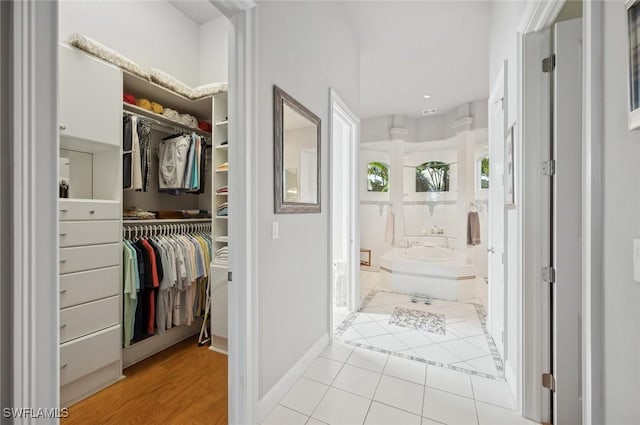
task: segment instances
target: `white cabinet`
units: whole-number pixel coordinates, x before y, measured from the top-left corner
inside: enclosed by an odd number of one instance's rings
[[[59,45],[59,118],[61,145],[69,149],[77,148],[77,144],[84,142],[85,151],[87,141],[119,147],[121,138],[122,114],[122,71],[116,67],[84,53],[77,49],[64,45]],[[93,145],[95,151],[101,150],[99,145]]]

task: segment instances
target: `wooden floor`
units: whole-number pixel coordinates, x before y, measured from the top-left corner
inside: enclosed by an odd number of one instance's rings
[[[70,407],[69,417],[61,421],[61,425],[116,425],[139,424],[149,425],[160,424],[172,425],[227,424],[227,356],[211,351],[206,346],[198,347],[196,339],[188,339],[144,361],[125,369],[124,374],[127,378],[84,400]]]

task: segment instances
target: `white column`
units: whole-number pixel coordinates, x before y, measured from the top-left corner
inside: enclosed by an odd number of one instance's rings
[[[394,246],[404,237],[404,209],[403,205],[404,183],[404,144],[408,135],[408,131],[404,126],[404,120],[402,116],[393,115],[393,125],[390,131],[392,141],[391,145],[390,158],[391,173],[390,180],[390,198],[394,213],[394,227],[395,231]]]

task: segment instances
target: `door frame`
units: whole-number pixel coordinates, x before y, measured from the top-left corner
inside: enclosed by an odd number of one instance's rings
[[[583,423],[589,425],[601,424],[603,420],[602,370],[603,366],[603,332],[602,289],[603,283],[602,212],[602,142],[603,134],[602,113],[602,63],[603,5],[599,2],[583,2],[583,117],[582,198],[583,244],[582,259],[583,265],[582,284],[583,303],[582,348],[583,354],[582,371]],[[522,302],[522,376],[522,411],[525,416],[539,421],[544,413],[539,390],[544,361],[540,356],[525,356],[540,350],[542,323],[541,301],[539,296],[525,296]],[[543,30],[552,26],[566,0],[551,0],[547,2],[534,2],[529,4],[517,28],[518,38],[518,105],[517,120],[524,124],[519,126],[518,138],[524,141],[526,120],[525,101],[523,95],[524,73],[524,34]],[[541,249],[541,245],[528,245],[522,238],[519,271],[524,293],[530,284],[537,285],[542,278],[538,268],[529,258],[530,249]],[[540,167],[538,160],[523,154],[521,163],[524,167]],[[526,175],[521,171],[524,187],[521,187],[524,201],[530,200],[531,194],[526,188]],[[520,209],[518,222],[521,236],[525,229],[524,210]],[[534,276],[527,276],[527,271],[535,272]],[[523,143],[523,153],[527,145]]]
[[[0,63],[3,81],[0,100],[3,112],[2,151],[10,153],[10,163],[0,162],[2,173],[13,183],[2,186],[0,210],[2,299],[0,307],[2,335],[0,395],[3,406],[42,408],[57,408],[59,403],[58,260],[58,211],[57,186],[58,162],[50,160],[58,155],[57,83],[58,1],[25,0],[20,2],[3,2],[0,11],[3,27],[1,38],[3,56]],[[210,0],[232,23],[229,42],[230,59],[229,132],[236,142],[229,149],[230,160],[240,164],[230,171],[230,183],[236,188],[230,196],[235,213],[229,224],[235,251],[230,263],[235,284],[229,284],[229,424],[257,423],[258,375],[257,178],[257,65],[257,5],[251,0]],[[27,417],[14,420],[19,424],[36,423],[33,419]],[[8,77],[11,84],[5,86]]]
[[[359,170],[360,152],[360,119],[342,99],[335,90],[329,88],[329,145],[328,149],[330,161],[329,183],[330,191],[328,211],[329,231],[329,254],[328,258],[329,276],[333,276],[333,241],[334,237],[333,196],[334,165],[333,160],[334,146],[336,142],[333,137],[334,119],[334,113],[339,114],[351,127],[352,132],[351,149],[351,162],[348,174],[352,194],[349,204],[351,247],[351,253],[350,258],[352,263],[350,268],[348,301],[347,306],[350,311],[356,311],[361,306],[360,293],[359,253],[360,241],[359,188],[357,175]],[[333,339],[333,277],[329,287],[329,326],[330,338]]]
[[[489,147],[490,164],[495,163],[491,158],[491,144],[496,143],[493,138],[496,137],[503,145],[507,127],[507,83],[508,61],[505,60],[492,87],[488,101],[489,139]],[[503,209],[503,218],[502,222],[503,230],[502,250],[503,260],[502,268],[503,280],[503,287],[502,306],[499,308],[502,313],[502,337],[500,343],[502,347],[502,357],[505,358],[506,339],[508,334],[506,317],[507,285],[506,279],[507,275],[507,254],[506,250],[507,228],[507,223],[506,210],[504,203],[499,207]],[[492,266],[489,263],[488,268],[489,273],[488,296],[488,329],[494,340],[499,336],[493,334],[495,331],[495,307],[493,297],[491,273]],[[493,115],[494,106],[500,103],[503,111],[502,128],[497,129],[493,129]],[[489,212],[489,217],[488,222],[492,224],[491,193],[490,191]],[[499,177],[503,178],[502,190],[504,191],[504,149],[503,152],[503,175]],[[492,237],[490,232],[487,246],[493,245]],[[490,253],[491,256],[489,262],[493,261],[494,253]]]

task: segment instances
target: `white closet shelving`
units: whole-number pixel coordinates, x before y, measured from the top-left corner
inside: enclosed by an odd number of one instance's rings
[[[60,345],[60,401],[62,406],[67,406],[117,381],[122,377],[121,342],[121,262],[122,254],[120,238],[121,220],[121,151],[122,117],[121,98],[122,74],[119,69],[67,46],[61,45],[59,49],[60,77],[60,177],[69,183],[69,198],[59,199]]]
[[[61,406],[68,406],[123,378],[122,369],[199,332],[203,318],[199,317],[189,326],[178,326],[170,329],[163,335],[153,335],[123,349],[122,323],[123,287],[122,281],[123,229],[143,225],[211,223],[213,251],[229,244],[228,217],[216,217],[217,210],[228,198],[228,194],[216,194],[216,189],[228,184],[228,172],[216,172],[216,167],[228,161],[227,130],[227,94],[223,93],[193,101],[153,83],[133,75],[72,47],[60,44],[60,176],[69,182],[69,199],[60,199],[60,366]],[[204,193],[175,196],[158,191],[158,167],[157,146],[165,135],[183,131],[193,132],[208,138],[207,169]],[[124,114],[134,114],[152,122],[150,186],[146,193],[123,189],[123,155],[122,146]],[[209,286],[212,295],[211,326],[211,349],[226,353],[227,325],[227,265],[212,262],[209,271]],[[137,98],[145,98],[212,124],[212,133],[189,127],[134,105],[123,103],[123,92],[130,93]],[[208,219],[162,220],[122,220],[122,213],[134,206],[148,211],[169,210],[209,210],[213,216]]]
[[[228,205],[228,193],[217,193],[223,187],[228,187],[229,180],[228,175],[229,162],[228,147],[230,142],[228,138],[228,108],[226,96],[221,96],[214,102],[214,141],[213,170],[213,184],[216,195],[212,198],[214,218],[213,238],[214,242],[214,251],[229,247],[229,222],[230,209],[227,216],[220,216],[217,210],[224,205]],[[211,270],[212,279],[211,284],[212,308],[211,335],[211,350],[227,354],[228,322],[228,256],[225,262],[214,257]],[[226,170],[219,169],[223,164],[227,164]]]

